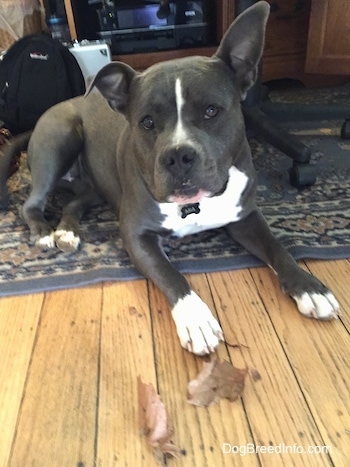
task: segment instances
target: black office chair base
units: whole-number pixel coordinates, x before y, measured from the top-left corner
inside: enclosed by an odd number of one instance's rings
[[[346,104],[334,105],[309,105],[287,104],[271,103],[268,98],[256,104],[250,105],[244,104],[242,108],[247,128],[263,138],[285,154],[292,158],[293,164],[289,172],[290,183],[293,187],[302,188],[314,184],[316,180],[316,167],[309,164],[311,157],[311,150],[294,136],[277,124],[279,121],[287,122],[300,120],[345,119],[341,129],[341,137],[344,139],[350,139],[350,119],[346,118],[350,113],[350,106]]]
[[[316,173],[314,167],[308,163],[302,163],[294,162],[292,166],[289,171],[289,176],[290,184],[294,187],[299,188],[303,188],[314,184],[316,180]]]
[[[311,156],[311,150],[305,145],[292,135],[282,128],[272,119],[262,111],[259,106],[255,105],[249,106],[244,105],[242,106],[246,127],[252,130],[253,132],[262,137],[275,147],[293,159],[293,164],[289,172],[289,176],[291,185],[298,188],[302,188],[314,184],[316,180],[316,174],[313,167],[309,164]]]

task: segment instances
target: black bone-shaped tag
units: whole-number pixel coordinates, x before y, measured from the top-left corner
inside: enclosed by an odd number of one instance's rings
[[[200,212],[199,203],[196,203],[192,204],[184,205],[181,209],[181,218],[185,219],[188,215],[193,214],[197,214]]]

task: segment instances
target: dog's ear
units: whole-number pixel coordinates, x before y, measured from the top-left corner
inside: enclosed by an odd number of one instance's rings
[[[87,96],[95,86],[105,98],[111,108],[115,111],[123,112],[127,104],[130,85],[132,80],[137,73],[133,68],[121,62],[112,62],[103,67],[96,75],[90,85],[85,95]]]
[[[257,77],[258,69],[258,65],[262,55],[264,46],[265,29],[270,7],[268,3],[264,1],[259,2],[242,12],[235,20],[225,34],[219,46],[215,56],[223,60],[233,70],[241,89],[242,101],[245,98],[248,90],[254,83]]]

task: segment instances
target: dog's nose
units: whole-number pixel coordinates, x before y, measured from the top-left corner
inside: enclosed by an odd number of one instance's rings
[[[164,158],[164,164],[167,169],[174,175],[183,175],[189,172],[193,166],[196,160],[196,151],[192,148],[188,146],[179,146],[167,151]]]

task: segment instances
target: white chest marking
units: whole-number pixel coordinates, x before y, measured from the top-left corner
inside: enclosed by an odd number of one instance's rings
[[[175,95],[176,99],[177,117],[177,122],[174,133],[172,142],[174,146],[177,146],[184,143],[188,142],[189,137],[184,127],[182,117],[182,112],[185,101],[184,100],[182,92],[181,80],[178,77],[175,82]]]
[[[165,217],[161,227],[172,231],[174,235],[181,237],[191,234],[210,229],[220,227],[239,220],[242,209],[240,202],[241,196],[247,184],[248,179],[247,175],[237,169],[233,165],[229,170],[229,180],[226,189],[221,195],[210,198],[204,198],[200,203],[200,212],[197,214],[189,214],[184,220],[181,216],[181,207],[176,203],[159,203],[160,211]]]

